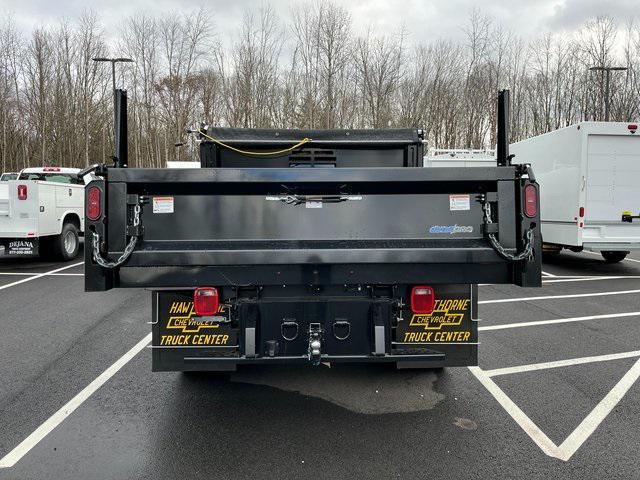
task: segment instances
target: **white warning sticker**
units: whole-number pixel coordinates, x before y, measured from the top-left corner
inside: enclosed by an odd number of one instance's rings
[[[174,213],[174,197],[153,197],[153,214],[157,213],[161,214],[166,213]]]
[[[451,211],[457,211],[470,210],[470,194],[458,194],[449,196],[450,208]]]

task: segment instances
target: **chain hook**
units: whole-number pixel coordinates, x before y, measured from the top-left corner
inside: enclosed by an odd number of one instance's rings
[[[110,261],[102,257],[100,253],[100,236],[94,231],[92,232],[93,259],[96,263],[104,268],[111,269],[115,268],[123,264],[130,256],[134,250],[138,240],[138,235],[132,235],[123,252],[115,261]],[[140,224],[141,204],[136,204],[133,210],[133,226],[137,228]]]

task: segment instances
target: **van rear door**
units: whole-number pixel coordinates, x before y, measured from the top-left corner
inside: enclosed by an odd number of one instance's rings
[[[629,211],[633,215],[640,215],[640,137],[629,135],[601,135],[593,134],[588,136],[587,147],[587,160],[585,222],[583,241],[640,242],[640,221],[636,220],[631,224],[622,221],[622,214]]]

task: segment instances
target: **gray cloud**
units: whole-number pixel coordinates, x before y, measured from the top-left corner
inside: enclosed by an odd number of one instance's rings
[[[333,0],[343,6],[351,13],[355,32],[363,32],[370,27],[380,33],[394,33],[403,25],[412,42],[419,43],[441,38],[461,39],[464,35],[463,27],[472,8],[476,7],[520,36],[528,38],[547,31],[572,31],[580,27],[587,19],[597,15],[606,14],[612,15],[622,25],[635,11],[633,3],[616,0],[522,0],[518,1],[486,0],[480,2],[468,0]],[[261,2],[257,0],[209,0],[204,3],[199,0],[101,0],[26,0],[18,2],[14,0],[0,0],[0,11],[11,13],[20,28],[28,31],[37,26],[55,25],[65,18],[71,19],[88,9],[95,11],[105,29],[108,39],[113,40],[117,38],[122,20],[128,16],[143,12],[154,14],[166,12],[190,12],[203,5],[212,14],[218,38],[226,43],[235,33],[245,10],[259,8]],[[292,0],[270,0],[271,4],[285,24],[291,19],[291,9],[304,2]]]

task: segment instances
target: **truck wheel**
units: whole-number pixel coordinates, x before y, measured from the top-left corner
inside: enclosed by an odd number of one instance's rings
[[[621,261],[624,260],[628,253],[629,252],[619,251],[601,251],[601,254],[606,262],[609,263],[616,263]]]
[[[64,223],[61,234],[53,238],[53,250],[56,257],[65,261],[71,260],[77,256],[79,249],[79,239],[77,227],[72,223]]]

